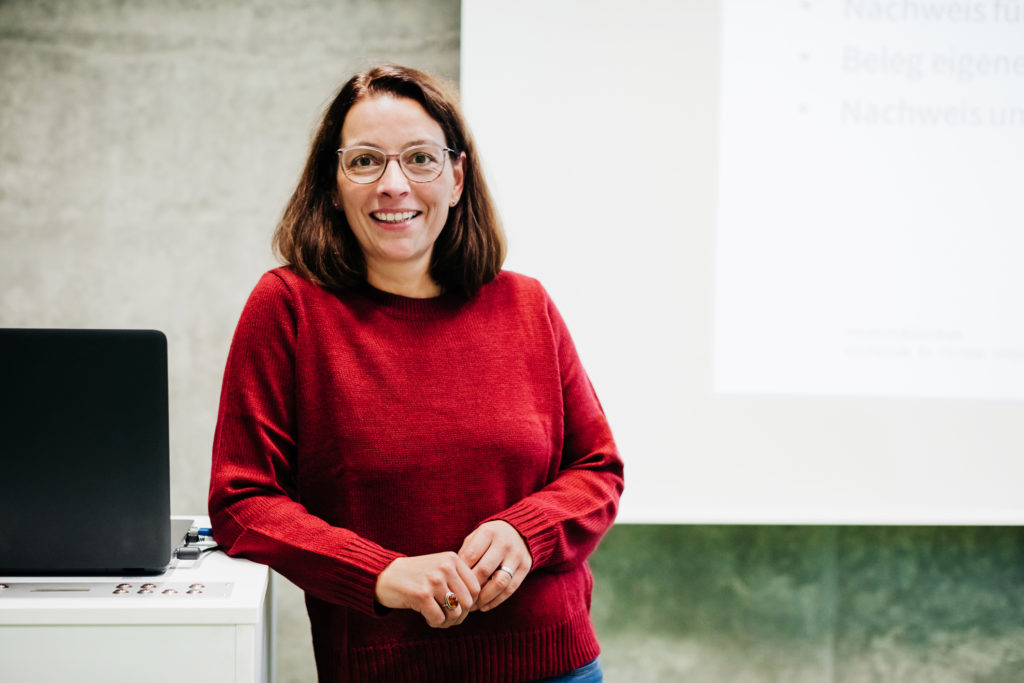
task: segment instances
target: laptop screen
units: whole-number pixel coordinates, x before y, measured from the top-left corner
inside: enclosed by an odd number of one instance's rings
[[[146,574],[163,572],[170,561],[168,398],[166,337],[160,332],[147,330],[86,330],[0,329],[0,574]]]

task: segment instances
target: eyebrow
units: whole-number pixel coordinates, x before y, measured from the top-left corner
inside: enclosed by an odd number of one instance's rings
[[[446,147],[447,145],[432,139],[415,139],[417,140],[408,141],[402,148],[402,150],[412,147],[426,144],[435,145],[442,147]],[[370,147],[382,150],[382,146],[376,143],[367,141],[358,141],[348,145],[340,145],[343,147]]]

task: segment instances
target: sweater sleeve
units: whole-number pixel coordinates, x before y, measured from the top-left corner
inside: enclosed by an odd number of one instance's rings
[[[565,323],[551,299],[545,294],[546,309],[554,339],[561,378],[564,420],[564,439],[559,472],[547,486],[490,518],[504,520],[513,525],[525,539],[533,560],[533,567],[559,571],[584,561],[596,547],[614,520],[624,483],[622,462],[605,415],[590,381],[583,368]]]
[[[399,555],[347,530],[333,526],[308,512],[298,500],[295,481],[297,425],[295,415],[295,375],[296,317],[291,293],[283,279],[273,271],[263,276],[245,305],[233,339],[226,366],[215,433],[208,506],[215,540],[230,555],[239,555],[270,566],[304,590],[317,597],[373,615],[376,580],[379,573]]]

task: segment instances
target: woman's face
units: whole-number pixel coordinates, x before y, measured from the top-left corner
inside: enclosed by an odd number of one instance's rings
[[[449,210],[459,199],[463,185],[463,158],[454,161],[445,152],[444,169],[435,180],[428,182],[413,182],[406,177],[396,157],[390,157],[379,180],[363,184],[355,182],[346,176],[339,161],[337,188],[341,206],[365,256],[371,284],[376,273],[387,272],[393,277],[397,272],[427,276],[433,246],[446,222]],[[376,148],[389,155],[398,154],[415,145],[428,144],[443,148],[447,143],[440,125],[414,100],[398,96],[380,95],[361,100],[351,107],[343,123],[341,134],[341,147],[365,146]]]

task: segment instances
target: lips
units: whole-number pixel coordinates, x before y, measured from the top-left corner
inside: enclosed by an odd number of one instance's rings
[[[383,223],[392,224],[398,224],[406,222],[421,214],[419,211],[375,211],[370,213],[371,217],[375,220]]]

